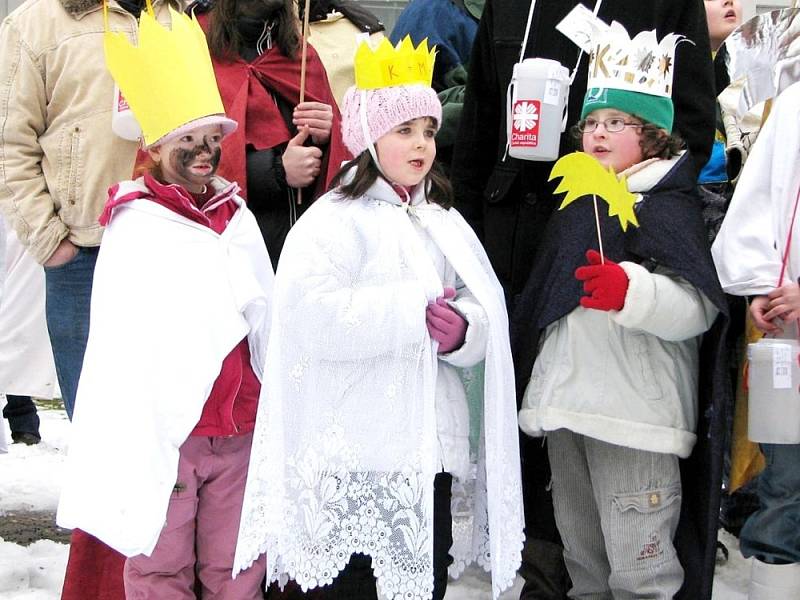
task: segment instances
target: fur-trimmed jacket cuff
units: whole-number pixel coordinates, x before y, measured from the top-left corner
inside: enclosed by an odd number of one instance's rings
[[[629,279],[629,285],[623,309],[617,312],[611,311],[611,316],[617,324],[630,329],[637,329],[654,335],[667,341],[681,341],[700,335],[710,328],[716,317],[718,310],[700,291],[684,279],[664,270],[652,273],[640,265],[630,262],[623,262],[619,265],[624,269]]]

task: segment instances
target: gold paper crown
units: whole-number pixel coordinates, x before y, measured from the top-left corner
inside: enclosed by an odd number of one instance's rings
[[[355,84],[357,88],[367,90],[400,85],[421,84],[431,86],[436,51],[435,47],[429,50],[426,37],[415,49],[408,35],[395,47],[384,37],[375,50],[365,41],[360,44],[355,54]]]
[[[631,39],[623,26],[615,21],[592,42],[587,89],[598,88],[607,88],[631,91],[665,97],[671,97],[675,60],[675,52],[677,44],[686,38],[677,34],[668,34],[659,42],[654,31],[642,31]]]
[[[148,10],[142,11],[138,31],[138,46],[133,46],[124,34],[109,32],[107,25],[104,42],[106,64],[142,129],[145,145],[150,146],[175,129],[199,118],[225,112],[218,89],[205,35],[194,16],[189,17],[170,8],[171,31],[157,22],[148,0]]]

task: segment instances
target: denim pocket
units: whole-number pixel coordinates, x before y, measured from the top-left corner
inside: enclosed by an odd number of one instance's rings
[[[71,259],[64,263],[59,265],[53,266],[44,266],[45,271],[50,272],[61,270],[65,270],[79,261],[81,257],[86,251],[86,249],[81,247],[77,247],[77,251]]]

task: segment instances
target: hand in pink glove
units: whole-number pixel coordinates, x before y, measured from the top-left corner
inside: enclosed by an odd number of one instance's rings
[[[445,287],[443,296],[437,298],[436,303],[430,303],[426,310],[426,324],[431,337],[439,342],[438,353],[448,353],[458,348],[464,343],[467,327],[467,322],[460,314],[447,304],[447,300],[455,297],[455,290],[450,287]]]
[[[602,264],[600,254],[594,250],[589,250],[585,253],[589,265],[580,267],[575,272],[576,279],[583,281],[584,291],[590,295],[581,297],[580,302],[582,307],[607,311],[612,310],[621,311],[624,305],[629,283],[628,276],[622,267],[607,258]]]

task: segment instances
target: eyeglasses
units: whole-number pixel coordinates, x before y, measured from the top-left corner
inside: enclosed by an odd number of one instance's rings
[[[591,133],[595,131],[600,124],[602,124],[608,133],[614,133],[622,131],[626,127],[643,127],[642,123],[631,122],[627,122],[621,117],[614,117],[601,121],[590,117],[578,123],[578,128],[581,133]]]

